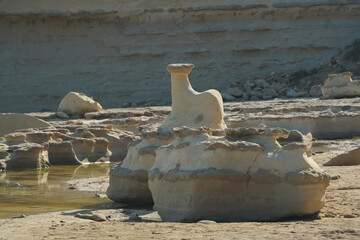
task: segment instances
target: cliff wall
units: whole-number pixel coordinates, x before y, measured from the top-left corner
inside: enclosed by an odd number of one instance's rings
[[[92,97],[106,108],[120,107],[126,102],[146,103],[150,98],[170,102],[170,76],[165,69],[166,64],[174,62],[191,62],[197,66],[189,76],[193,86],[198,91],[213,88],[223,91],[228,88],[231,82],[252,78],[262,77],[272,72],[290,72],[302,69],[311,69],[329,61],[331,57],[344,47],[360,37],[360,0],[325,0],[311,1],[271,0],[240,1],[230,0],[171,1],[89,0],[17,0],[0,0],[0,112],[24,112],[46,110],[55,110],[63,96],[70,91],[81,91]]]

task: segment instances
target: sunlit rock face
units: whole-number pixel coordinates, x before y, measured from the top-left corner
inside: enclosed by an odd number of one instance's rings
[[[209,219],[219,221],[266,221],[283,219],[287,217],[313,214],[319,211],[324,204],[324,198],[325,190],[329,183],[330,177],[320,169],[314,161],[306,155],[306,145],[296,143],[280,146],[275,139],[279,137],[286,137],[290,133],[285,129],[261,128],[241,128],[221,130],[212,130],[204,128],[178,128],[174,130],[175,139],[171,144],[160,147],[156,152],[156,157],[154,165],[149,172],[149,185],[156,209],[164,221],[195,221],[203,219]]]
[[[343,72],[345,73],[335,74],[330,74],[326,80],[325,79],[324,85],[321,89],[324,98],[334,98],[355,97],[359,97],[360,95],[360,80],[353,80],[352,78],[353,74],[350,72]]]
[[[133,203],[152,203],[152,199],[150,191],[148,187],[148,172],[154,163],[156,155],[156,149],[162,146],[170,143],[173,137],[171,131],[173,127],[186,126],[200,127],[202,126],[211,127],[215,129],[222,129],[226,127],[223,117],[224,116],[223,103],[220,93],[214,89],[199,93],[195,91],[191,86],[188,76],[194,67],[194,64],[168,64],[167,69],[171,74],[172,100],[172,110],[168,117],[161,123],[159,127],[154,126],[142,132],[142,140],[129,145],[127,155],[122,164],[112,168],[110,172],[110,183],[107,192],[108,197],[113,200],[118,202]]]
[[[58,112],[63,112],[71,116],[75,115],[79,115],[90,112],[97,112],[102,110],[102,106],[91,98],[82,93],[74,92],[69,92],[62,100],[58,108]]]

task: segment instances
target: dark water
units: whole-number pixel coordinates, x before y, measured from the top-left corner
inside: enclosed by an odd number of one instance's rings
[[[65,182],[70,180],[103,176],[107,176],[110,164],[89,164],[91,165],[73,166],[54,166],[48,169],[35,170],[17,171],[0,172],[0,218],[7,218],[24,214],[27,215],[47,212],[87,208],[100,208],[105,202],[112,202],[108,199],[95,198],[95,192],[83,192],[71,189]],[[18,183],[20,187],[11,186]]]

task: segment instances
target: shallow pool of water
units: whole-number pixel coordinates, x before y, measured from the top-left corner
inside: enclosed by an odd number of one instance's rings
[[[95,198],[95,192],[82,192],[69,188],[65,181],[77,179],[104,176],[108,175],[110,164],[89,164],[91,165],[73,166],[54,166],[48,169],[34,170],[0,172],[0,218],[7,218],[24,214],[27,215],[47,212],[87,208],[101,208],[104,203],[112,201],[108,199]],[[21,186],[16,187],[17,183]]]

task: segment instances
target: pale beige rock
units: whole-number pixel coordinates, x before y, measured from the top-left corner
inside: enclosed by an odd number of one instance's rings
[[[148,203],[152,203],[152,200],[147,181],[147,173],[154,163],[155,157],[155,151],[161,146],[167,144],[171,141],[172,137],[170,131],[173,127],[182,126],[205,126],[217,129],[222,129],[226,127],[223,117],[224,115],[222,98],[219,92],[215,90],[210,90],[200,93],[192,89],[188,76],[194,67],[194,64],[168,64],[167,69],[171,74],[172,110],[168,117],[162,122],[159,128],[155,127],[150,130],[146,130],[142,132],[142,141],[129,144],[128,153],[122,164],[111,169],[110,174],[110,183],[107,192],[108,197],[113,200],[119,202],[126,202],[133,203],[137,202]]]
[[[220,93],[213,89],[200,93],[194,90],[191,86],[188,76],[194,67],[194,64],[169,64],[167,67],[167,71],[171,72],[171,84],[172,106],[172,110],[170,114],[159,127],[163,129],[170,130],[174,127],[183,126],[188,126],[192,127],[201,126],[205,126],[216,129],[222,129],[226,127],[226,125],[223,119],[224,115],[222,98]]]
[[[321,89],[324,98],[335,98],[352,97],[356,97],[360,96],[360,81],[358,80],[352,80],[352,78],[350,78],[354,75],[350,72],[343,72],[345,73],[335,74],[330,74],[326,80],[325,79],[324,85]]]
[[[107,139],[103,138],[95,138],[95,143],[91,153],[88,158],[88,161],[92,163],[97,162],[108,162],[110,161],[110,157],[112,154],[108,147],[109,146],[109,142]]]
[[[63,112],[67,114],[72,116],[75,115],[80,115],[89,112],[97,112],[102,110],[102,106],[91,98],[82,93],[74,92],[70,92],[63,98],[59,106],[58,111],[59,112]]]
[[[12,113],[0,113],[0,136],[4,136],[6,134],[11,133],[17,130],[29,128],[34,128],[48,127],[52,126],[48,123],[35,117],[24,114]]]
[[[47,146],[42,145],[34,143],[25,143],[19,145],[13,146],[9,148],[12,152],[10,158],[6,163],[6,170],[16,170],[37,169],[50,167],[48,156]]]
[[[323,207],[325,190],[329,183],[330,177],[322,171],[314,161],[305,154],[306,146],[302,144],[292,143],[282,147],[275,140],[279,137],[285,137],[290,133],[284,129],[258,128],[249,128],[227,129],[222,131],[199,128],[178,128],[173,131],[176,137],[172,143],[161,147],[157,150],[155,164],[149,172],[149,186],[155,203],[154,207],[164,221],[197,221],[202,219],[220,221],[266,221],[283,219],[287,217],[313,214],[317,212]]]
[[[347,166],[360,165],[360,149],[359,147],[355,147],[355,148],[346,149],[345,151],[339,154],[337,154],[332,158],[330,160],[323,164],[325,166]]]

